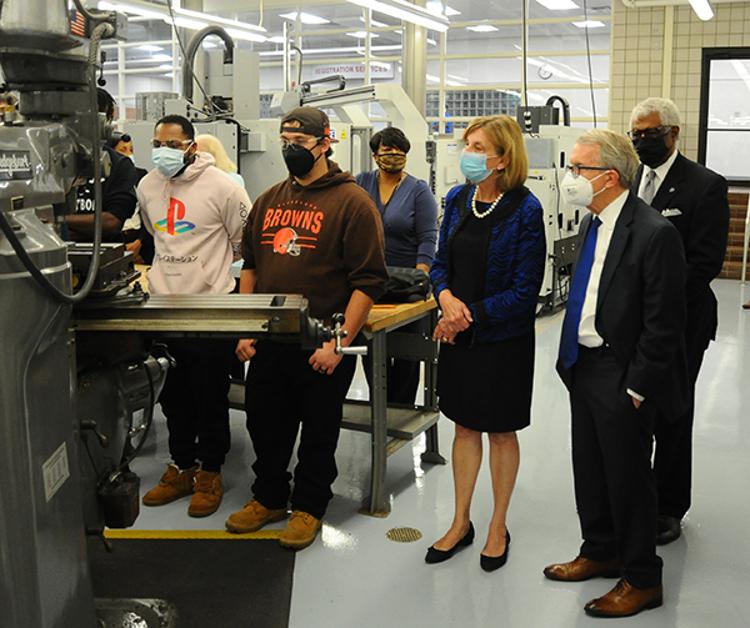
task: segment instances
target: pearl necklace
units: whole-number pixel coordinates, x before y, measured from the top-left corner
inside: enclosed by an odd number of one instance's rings
[[[476,207],[476,199],[479,187],[477,186],[472,197],[471,204],[472,211],[476,218],[481,219],[487,217],[495,208],[501,199],[503,195],[502,193],[495,199],[487,210],[483,212],[479,212]]]

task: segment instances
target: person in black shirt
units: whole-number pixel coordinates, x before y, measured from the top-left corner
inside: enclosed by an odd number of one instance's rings
[[[105,145],[102,152],[103,166],[102,192],[103,196],[102,233],[104,242],[122,242],[122,230],[124,222],[133,215],[136,204],[135,188],[137,184],[137,175],[135,166],[130,159],[119,154],[109,146]],[[66,238],[77,242],[89,242],[93,240],[94,232],[94,216],[95,204],[93,179],[78,188],[75,212],[65,217],[67,231]],[[113,119],[115,101],[104,89],[98,88],[98,108],[100,113],[104,113],[109,122]]]

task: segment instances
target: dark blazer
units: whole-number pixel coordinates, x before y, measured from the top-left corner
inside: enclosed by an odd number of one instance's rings
[[[727,244],[730,214],[727,193],[727,182],[722,176],[678,154],[650,206],[661,212],[674,213],[666,210],[679,210],[681,214],[664,216],[678,229],[683,242],[687,264],[687,281],[686,292],[688,312],[687,335],[688,343],[703,351],[715,336],[718,320],[716,299],[709,284],[721,272]],[[644,168],[640,166],[632,189],[637,195]]]
[[[631,192],[616,223],[603,268],[598,293],[596,316],[596,329],[623,369],[621,390],[631,389],[659,408],[666,419],[675,420],[688,408],[689,392],[684,342],[686,265],[679,234],[669,222]],[[577,250],[580,251],[593,216],[589,213],[581,222]],[[558,359],[557,370],[567,387],[571,387],[573,371],[564,369]]]
[[[497,214],[511,212],[487,231],[486,255],[484,262],[483,298],[475,303],[467,303],[474,321],[473,326],[476,341],[483,343],[498,342],[533,332],[539,291],[543,280],[546,258],[546,243],[542,207],[536,196],[524,187],[508,191],[494,210]],[[453,188],[446,197],[444,214],[440,229],[438,249],[430,271],[435,299],[445,288],[450,288],[452,279],[451,248],[452,239],[471,214],[470,204],[474,191],[474,185],[461,185]]]

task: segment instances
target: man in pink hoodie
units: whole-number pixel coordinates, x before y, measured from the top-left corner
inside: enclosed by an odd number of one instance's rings
[[[247,193],[215,166],[212,155],[197,152],[194,126],[183,116],[170,115],[160,119],[155,128],[152,159],[156,167],[142,179],[137,192],[143,223],[154,238],[155,250],[154,262],[147,276],[151,294],[228,294],[236,287],[230,266],[238,253],[244,225],[251,206]],[[169,349],[177,364],[169,373],[159,400],[167,420],[171,461],[157,486],[146,493],[142,502],[148,506],[159,506],[192,494],[188,515],[195,517],[208,516],[217,510],[222,498],[220,470],[230,446],[228,395],[234,343],[221,340],[185,339],[169,342]]]

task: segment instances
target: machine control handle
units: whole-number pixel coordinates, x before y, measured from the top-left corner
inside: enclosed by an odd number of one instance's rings
[[[367,346],[362,346],[342,347],[342,339],[348,336],[347,330],[343,329],[343,325],[345,322],[345,316],[341,313],[335,313],[332,318],[333,330],[332,334],[335,341],[335,353],[339,355],[367,355],[368,351]]]

